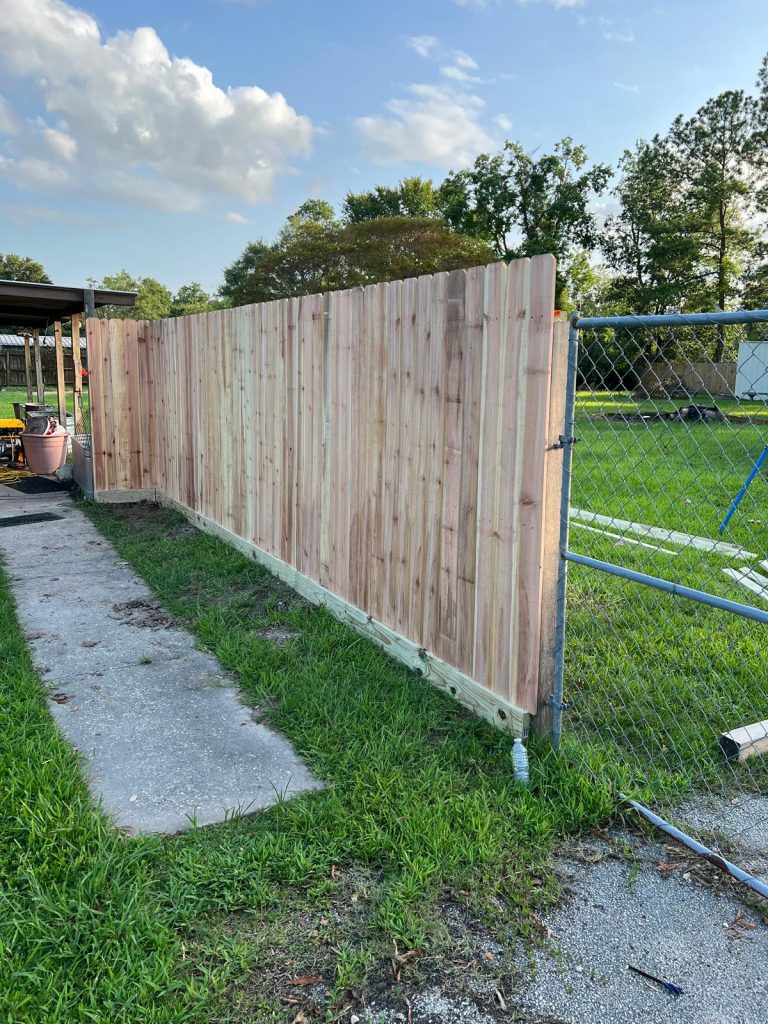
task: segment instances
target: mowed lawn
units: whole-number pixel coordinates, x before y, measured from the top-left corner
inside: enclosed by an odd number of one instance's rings
[[[14,415],[13,404],[28,402],[26,388],[1,388],[0,393],[0,418],[12,418]],[[46,387],[45,394],[45,401],[57,411],[57,393],[55,387]],[[87,415],[89,407],[89,395],[87,383],[85,382],[83,392],[83,412]],[[70,413],[74,412],[72,389],[69,385],[66,392],[67,409]],[[36,402],[36,390],[33,389],[33,402]]]
[[[566,665],[567,731],[603,755],[610,751],[632,773],[635,784],[650,800],[677,796],[694,788],[735,787],[766,790],[768,772],[759,758],[737,766],[725,764],[716,742],[722,731],[768,718],[768,658],[766,654],[766,626],[572,564],[569,570],[568,642]],[[570,549],[768,611],[768,602],[730,579],[723,570],[749,566],[768,576],[758,562],[768,557],[768,476],[759,474],[721,538],[717,528],[768,439],[768,424],[691,422],[625,423],[599,414],[638,411],[629,396],[603,393],[578,395],[572,507],[612,517],[734,544],[760,556],[752,560],[632,534],[623,542],[592,532],[572,521]],[[679,402],[645,404],[643,411],[681,407]],[[630,538],[668,550],[671,554],[629,543]],[[599,528],[618,534],[622,528],[608,525]],[[743,411],[753,403],[729,403]]]

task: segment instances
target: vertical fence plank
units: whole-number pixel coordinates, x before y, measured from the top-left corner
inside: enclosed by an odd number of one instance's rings
[[[101,336],[101,320],[89,319],[86,323],[86,330],[89,370],[89,403],[91,427],[91,443],[95,491],[106,491],[108,487],[106,468],[106,450],[107,446],[102,410],[104,403],[110,399],[111,388],[107,387],[103,377],[103,364]]]
[[[497,682],[493,673],[496,646],[501,640],[496,631],[496,613],[504,538],[499,531],[499,519],[501,515],[500,478],[502,469],[513,469],[503,457],[502,417],[503,385],[506,352],[502,330],[502,312],[505,301],[506,268],[501,264],[493,264],[486,268],[484,301],[483,374],[479,461],[475,631],[473,667],[473,676],[494,690]]]
[[[553,319],[551,300],[555,285],[555,259],[546,255],[531,259],[531,279],[526,321],[528,334],[528,346],[519,373],[520,391],[526,398],[524,414],[521,418],[522,458],[518,504],[516,515],[518,538],[516,557],[518,580],[516,599],[517,616],[512,625],[512,634],[520,639],[516,647],[517,666],[516,671],[517,686],[512,698],[516,704],[531,713],[536,713],[540,646],[541,606],[541,584],[543,561],[545,467],[552,365]],[[530,400],[538,395],[539,401]]]
[[[441,529],[438,592],[438,629],[437,654],[454,665],[457,658],[457,623],[459,547],[459,510],[461,498],[461,477],[464,405],[462,392],[465,367],[465,352],[466,314],[465,299],[467,276],[464,270],[456,270],[447,277],[444,335],[444,370],[441,383],[444,421],[443,441],[441,450],[443,482],[441,507],[439,517]]]
[[[459,494],[457,558],[456,638],[456,665],[471,676],[474,670],[477,560],[479,474],[481,431],[482,397],[484,381],[484,308],[485,268],[474,268],[467,271],[465,299],[464,366],[461,384],[462,411],[461,428],[461,444],[462,456],[459,474]]]

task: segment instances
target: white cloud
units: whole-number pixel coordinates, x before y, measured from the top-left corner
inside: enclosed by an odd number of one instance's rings
[[[485,101],[469,87],[492,82],[470,73],[479,69],[474,57],[462,50],[444,48],[438,38],[432,35],[407,38],[407,45],[435,63],[442,62],[438,73],[449,82],[438,84],[413,84],[408,87],[409,98],[392,98],[385,105],[388,115],[360,117],[355,122],[366,149],[382,162],[419,161],[447,167],[462,166],[472,162],[478,153],[493,147],[493,140],[481,123]]]
[[[455,65],[449,65],[440,67],[440,74],[447,79],[463,84],[475,84],[481,81],[479,77],[468,74],[464,69]]]
[[[15,134],[18,130],[18,121],[12,108],[6,99],[0,94],[0,133],[5,134]]]
[[[631,85],[617,81],[613,83],[615,88],[619,90],[627,93],[638,94],[640,90],[638,84]]]
[[[478,64],[470,55],[460,50],[454,50],[449,55],[450,63],[440,67],[440,74],[444,77],[461,84],[478,84],[483,81],[480,77],[470,74],[470,71],[478,69]]]
[[[628,21],[622,26],[617,26],[613,19],[600,15],[598,20],[602,37],[609,42],[616,42],[630,44],[636,42],[634,32]]]
[[[298,115],[279,92],[270,94],[255,85],[224,90],[215,84],[210,71],[188,59],[171,56],[153,28],[145,27],[103,38],[93,17],[61,0],[0,0],[4,26],[0,38],[0,59],[6,72],[29,81],[45,106],[51,124],[27,124],[0,165],[2,173],[22,183],[29,181],[30,160],[38,185],[81,186],[95,192],[168,209],[194,209],[212,192],[233,195],[252,204],[269,198],[275,176],[288,170],[291,158],[308,153],[315,129],[308,118]],[[60,161],[79,159],[77,177],[44,166],[52,151]]]
[[[504,132],[509,132],[513,126],[512,120],[507,115],[497,115],[494,119],[494,123]]]
[[[17,160],[0,156],[0,175],[12,179],[20,179],[27,183],[43,187],[68,187],[74,182],[69,172],[58,164],[38,157],[24,157]]]
[[[71,136],[61,130],[44,127],[41,130],[41,134],[48,146],[55,156],[69,163],[73,162],[77,154],[77,141]]]
[[[243,225],[248,223],[247,219],[241,214],[237,212],[228,212],[225,214],[225,218],[228,222],[240,225]]]
[[[425,57],[429,57],[439,43],[438,37],[429,35],[408,37],[407,42],[408,46],[420,56]]]
[[[453,54],[454,64],[460,68],[474,70],[478,68],[477,62],[468,54],[460,50],[456,50]]]
[[[367,150],[383,162],[415,161],[424,162],[444,167],[464,166],[470,163],[478,153],[493,147],[493,141],[479,122],[485,102],[479,96],[454,89],[449,86],[416,84],[409,87],[410,99],[392,99],[385,105],[391,116],[362,117],[355,121]]]

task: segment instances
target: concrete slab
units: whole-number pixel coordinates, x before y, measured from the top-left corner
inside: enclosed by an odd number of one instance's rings
[[[285,739],[257,722],[214,657],[197,649],[194,638],[158,604],[146,586],[66,495],[7,496],[0,504],[0,548],[35,665],[49,689],[51,712],[65,736],[84,757],[90,790],[118,826],[132,832],[177,832],[195,822],[201,826],[272,805],[277,799],[319,786]],[[4,517],[47,511],[61,517],[54,521],[2,527]]]

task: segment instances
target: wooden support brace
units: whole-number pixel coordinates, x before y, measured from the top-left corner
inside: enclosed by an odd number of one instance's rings
[[[60,424],[66,427],[66,391],[64,373],[64,364],[62,330],[62,326],[60,321],[54,321],[55,354],[58,417]]]
[[[720,747],[727,758],[734,758],[742,761],[752,756],[768,753],[768,719],[722,734],[720,738]]]
[[[31,367],[30,335],[25,332],[24,337],[25,378],[27,398],[27,403],[32,403],[33,397]]]
[[[37,397],[37,403],[43,405],[45,401],[45,392],[41,356],[39,329],[33,329],[33,340]]]
[[[80,314],[73,314],[71,320],[73,375],[73,404],[75,435],[85,433],[84,428],[82,406],[82,371],[80,341],[80,334],[81,318]]]

